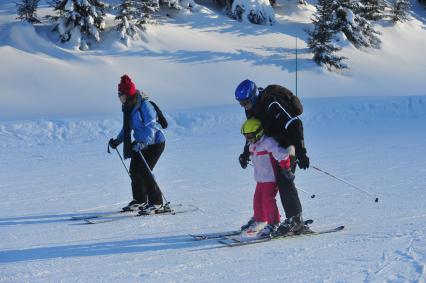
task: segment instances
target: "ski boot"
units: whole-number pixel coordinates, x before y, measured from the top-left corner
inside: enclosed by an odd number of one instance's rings
[[[302,217],[300,213],[292,217],[288,218],[279,225],[276,230],[271,233],[271,236],[274,237],[281,236],[298,234],[302,232],[304,229],[304,222]]]
[[[142,206],[146,205],[146,203],[137,201],[138,200],[132,200],[128,205],[122,208],[121,212],[127,212],[139,210]]]
[[[270,238],[273,233],[277,230],[278,226],[279,225],[273,224],[268,224],[257,234],[257,238]]]
[[[242,226],[241,227],[241,231],[245,230],[255,222],[254,218],[252,216],[247,223]]]
[[[138,214],[141,215],[148,215],[166,213],[170,213],[172,212],[172,208],[171,210],[169,203],[165,203],[167,204],[149,204],[141,208]]]

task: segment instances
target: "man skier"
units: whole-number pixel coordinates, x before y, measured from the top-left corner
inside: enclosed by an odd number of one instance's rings
[[[279,145],[285,148],[290,152],[291,169],[294,174],[296,167],[296,162],[301,169],[307,169],[309,166],[309,160],[304,143],[303,126],[301,121],[295,113],[302,113],[302,107],[297,98],[287,89],[283,87],[275,85],[269,86],[265,89],[257,88],[256,84],[250,80],[245,80],[238,85],[235,91],[235,98],[245,110],[247,118],[253,117],[260,120],[264,129],[266,135],[272,137],[277,141]],[[302,214],[302,208],[298,194],[294,182],[294,176],[289,177],[289,174],[277,174],[277,183],[279,190],[281,201],[286,215],[286,219],[277,228],[271,235],[283,235],[289,233],[296,233],[302,230],[304,225]],[[249,161],[249,153],[247,142],[244,151],[238,158],[242,168],[246,168]],[[252,224],[254,220],[253,218],[241,228],[244,229]]]

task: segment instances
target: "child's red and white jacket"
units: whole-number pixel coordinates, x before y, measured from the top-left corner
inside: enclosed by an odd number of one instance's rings
[[[286,169],[290,168],[290,156],[288,150],[282,147],[271,137],[263,136],[260,140],[253,144],[249,144],[249,149],[254,169],[254,178],[257,182],[261,183],[268,182],[276,182],[276,176],[277,162],[281,169]]]

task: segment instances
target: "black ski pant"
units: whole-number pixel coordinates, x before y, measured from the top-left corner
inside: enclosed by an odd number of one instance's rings
[[[286,218],[292,217],[302,212],[302,207],[294,181],[295,180],[291,181],[285,178],[283,174],[280,174],[280,169],[278,165],[277,180],[277,184],[279,191],[280,197],[284,211],[285,211]],[[290,156],[291,165],[291,169],[293,173],[295,173],[296,167],[296,157]]]
[[[153,170],[163,151],[165,147],[165,143],[160,143],[156,144],[150,145],[141,151],[149,167],[147,168],[141,157],[139,152],[132,152],[132,155],[130,165],[131,187],[132,187],[133,199],[141,203],[145,202],[149,202],[151,204],[163,204],[162,193],[158,185],[153,176],[153,175],[149,172]]]

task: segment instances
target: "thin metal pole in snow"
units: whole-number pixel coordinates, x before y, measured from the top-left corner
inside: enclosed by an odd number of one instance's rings
[[[369,192],[349,182],[337,177],[332,174],[325,171],[315,166],[311,166],[312,168],[325,174],[346,184],[364,193],[365,194],[369,195],[369,196],[374,198],[376,203],[379,201],[379,198],[375,196]]]
[[[312,194],[300,188],[296,188],[297,190],[305,193],[309,195],[310,195],[311,198],[315,198],[316,195],[314,194]]]
[[[296,36],[295,40],[296,38],[296,61],[295,59],[296,67],[296,80],[295,85],[296,83],[295,88],[296,96],[298,96],[298,40]]]

